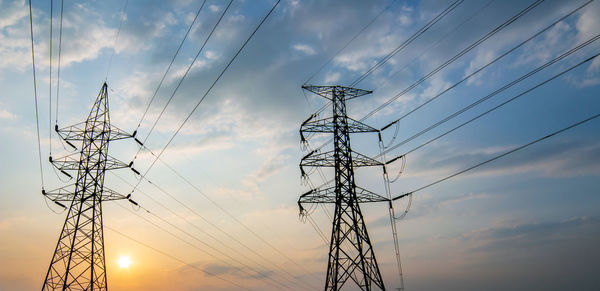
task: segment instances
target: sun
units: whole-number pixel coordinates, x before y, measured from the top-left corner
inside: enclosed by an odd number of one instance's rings
[[[128,268],[132,263],[132,262],[129,256],[120,256],[117,262],[119,266],[119,267],[124,268]]]

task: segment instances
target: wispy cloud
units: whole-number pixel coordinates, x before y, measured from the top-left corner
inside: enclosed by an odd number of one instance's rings
[[[310,46],[306,44],[296,44],[291,47],[295,50],[301,52],[307,55],[315,55],[316,53],[316,51]]]

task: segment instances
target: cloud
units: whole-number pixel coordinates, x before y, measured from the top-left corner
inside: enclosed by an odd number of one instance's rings
[[[220,6],[216,5],[209,5],[209,9],[213,12],[217,12],[220,11],[221,7],[220,9]]]
[[[296,44],[291,47],[295,50],[301,52],[307,55],[315,55],[316,53],[316,51],[310,46],[306,44]]]
[[[0,2],[2,8],[0,11],[0,30],[3,30],[4,28],[12,26],[16,24],[22,19],[28,16],[28,11],[25,5],[25,1],[14,1],[8,4],[4,4]]]
[[[591,3],[588,8],[583,11],[577,21],[575,25],[577,29],[577,36],[578,42],[582,42],[598,34],[598,29],[600,26],[600,19],[597,18],[600,13],[600,5],[597,3]]]
[[[339,81],[341,77],[341,73],[339,72],[331,72],[327,74],[324,81],[327,85],[328,84],[334,83]]]
[[[466,77],[482,67],[493,60],[496,56],[495,57],[495,52],[490,50],[486,51],[481,49],[474,58],[469,62],[469,66],[466,68],[464,73],[463,78]],[[475,84],[479,86],[483,83],[480,80],[483,74],[478,74],[472,77],[467,80],[467,84]]]
[[[211,276],[215,276],[230,275],[234,277],[242,278],[247,279],[259,279],[268,278],[274,273],[269,270],[258,271],[246,270],[246,268],[230,266],[214,263],[210,263],[203,266],[203,271],[206,275]]]
[[[0,108],[0,119],[13,120],[17,118],[18,117],[14,114],[10,112],[5,109]],[[0,102],[0,106],[2,105]]]
[[[539,223],[528,223],[511,226],[500,226],[482,229],[469,233],[460,239],[469,243],[468,251],[475,252],[505,251],[510,250],[512,251],[542,247],[563,241],[573,239],[590,229],[597,229],[600,225],[600,220],[592,217],[577,217],[562,221],[555,221]]]
[[[493,166],[481,168],[468,172],[462,175],[472,177],[506,175],[513,175],[521,173],[532,173],[546,177],[557,178],[572,177],[580,175],[600,175],[600,143],[591,143],[580,140],[562,140],[537,145],[535,154],[530,153],[516,152],[509,157],[503,158],[495,161]],[[474,149],[459,149],[446,146],[437,146],[434,155],[430,152],[411,159],[410,166],[404,173],[404,177],[444,176],[498,155],[516,147],[508,145]]]

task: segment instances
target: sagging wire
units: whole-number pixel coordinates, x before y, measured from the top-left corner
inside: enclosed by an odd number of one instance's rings
[[[67,180],[63,180],[63,178],[61,178],[61,176],[57,171],[56,167],[52,166],[53,171],[58,179],[63,183],[67,183],[71,181],[73,177],[71,176],[67,176]]]
[[[399,122],[396,122],[395,125],[395,130],[394,134],[392,138],[389,142],[387,146],[384,145],[384,149],[386,149],[392,145],[395,141],[398,135],[399,131]]]
[[[401,160],[401,165],[399,170],[394,178],[390,180],[390,183],[395,183],[400,177],[403,173],[405,169],[406,165],[406,155],[403,155],[397,158]],[[390,163],[389,161],[388,164]]]
[[[311,216],[306,216],[306,217],[309,222],[317,232],[323,241],[326,246],[329,243],[325,235],[321,229],[318,226],[314,220]]]
[[[48,209],[55,214],[61,214],[65,212],[66,211],[66,207],[63,205],[59,205],[62,207],[62,211],[56,211],[51,207],[49,206],[48,201],[49,200],[53,201],[55,204],[59,204],[57,202],[48,198],[46,197],[48,196],[43,195],[44,197],[44,201]]]
[[[402,269],[401,259],[398,238],[397,226],[396,223],[398,219],[395,216],[392,200],[390,182],[386,166],[385,148],[381,134],[381,131],[378,132],[379,144],[380,155],[382,162],[382,166],[384,183],[386,195],[389,200],[389,214],[395,251],[397,266],[398,274],[400,282],[400,286],[397,290],[404,291],[404,281]],[[408,213],[408,208],[407,208],[400,219],[404,217]],[[412,200],[412,194],[410,195],[409,208]]]
[[[308,141],[317,133],[309,133],[306,137],[303,132],[301,128],[313,119],[317,119],[321,113],[317,112],[312,114],[301,124],[299,132],[300,136],[300,147],[302,151],[306,151],[310,148],[309,147]]]

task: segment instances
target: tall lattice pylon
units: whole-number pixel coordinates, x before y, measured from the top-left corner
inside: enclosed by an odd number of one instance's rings
[[[329,252],[325,290],[341,290],[349,282],[353,282],[362,290],[385,290],[384,285],[374,252],[360,208],[360,203],[369,202],[384,202],[390,199],[356,186],[354,175],[354,168],[365,166],[384,166],[380,162],[351,150],[350,133],[379,132],[378,130],[348,117],[346,110],[346,101],[373,92],[364,90],[339,86],[303,86],[304,89],[324,97],[332,102],[334,116],[318,120],[314,114],[302,124],[300,131],[302,139],[305,142],[305,134],[316,133],[333,133],[333,150],[326,152],[312,151],[302,159],[300,164],[301,172],[305,174],[303,167],[334,167],[335,185],[329,188],[311,190],[300,197],[298,202],[301,213],[305,212],[304,203],[334,203],[335,207]]]
[[[60,171],[71,178],[69,171],[77,171],[76,182],[58,189],[42,193],[47,197],[62,206],[70,202],[70,207],[46,276],[42,290],[107,290],[107,286],[102,213],[102,201],[125,199],[130,198],[104,187],[105,170],[124,168],[132,166],[116,160],[108,155],[108,146],[111,141],[134,137],[110,124],[107,84],[104,83],[99,93],[86,121],[78,124],[61,129],[55,128],[59,136],[74,149],[77,142],[81,143],[80,150],[70,155],[57,159],[50,158],[50,162]]]

